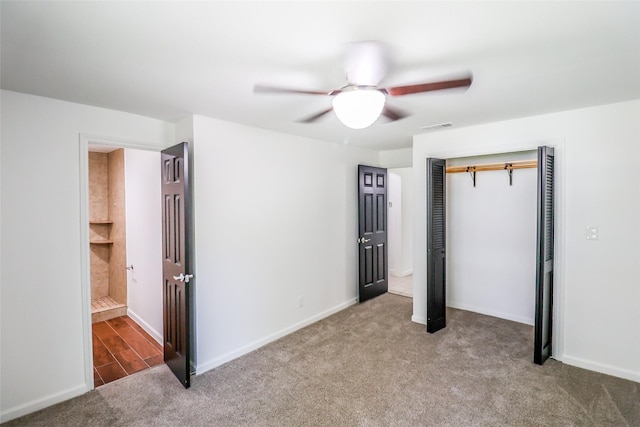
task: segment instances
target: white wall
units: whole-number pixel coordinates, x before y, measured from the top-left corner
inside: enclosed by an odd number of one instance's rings
[[[196,116],[194,120],[194,183],[196,243],[196,265],[195,276],[198,374],[208,370],[311,322],[354,303],[357,297],[357,163],[378,165],[378,152],[297,137]]]
[[[127,293],[128,315],[132,318],[159,342],[162,343],[163,320],[162,305],[162,270],[162,203],[160,179],[161,173],[160,160],[161,156],[159,152],[130,149],[125,149],[126,246],[127,266],[134,266],[127,273]]]
[[[508,173],[503,170],[477,172],[475,188],[469,173],[454,173],[446,175],[447,240],[446,285],[447,306],[481,313],[533,325],[535,301],[536,218],[537,200],[537,169],[522,169],[513,171],[513,186],[509,185]],[[504,156],[487,156],[455,159],[447,162],[447,166],[460,165],[475,165],[537,159],[535,151],[524,157],[521,153],[511,153]]]
[[[544,144],[556,146],[556,225],[554,335],[554,356],[566,363],[634,380],[640,381],[640,262],[640,181],[636,175],[640,164],[640,100],[425,134],[414,137],[415,218],[414,267],[414,320],[420,322],[426,320],[425,199],[425,157],[447,158],[531,149]],[[600,240],[585,240],[585,228],[588,224],[600,226]]]
[[[190,150],[192,149],[193,139],[193,132],[194,134],[193,126],[194,116],[190,116],[175,123],[175,143],[188,142]]]
[[[403,168],[408,167],[412,165],[413,157],[413,152],[412,148],[403,148],[405,149],[388,150],[379,152],[380,162],[380,166],[386,168]]]
[[[0,319],[1,323],[0,416],[3,421],[38,409],[88,391],[91,378],[86,377],[85,341],[87,331],[83,325],[85,305],[82,295],[81,281],[85,279],[81,270],[82,246],[81,229],[89,226],[81,223],[80,162],[80,132],[139,141],[160,146],[169,145],[173,139],[173,124],[125,113],[6,91],[1,92],[1,174],[1,229],[2,239]]]

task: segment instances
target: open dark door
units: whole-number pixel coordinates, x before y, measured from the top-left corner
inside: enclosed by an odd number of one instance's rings
[[[434,333],[446,326],[446,291],[445,262],[446,226],[446,201],[445,180],[446,167],[445,160],[432,158],[427,158],[427,165],[427,299],[427,332]]]
[[[182,143],[162,151],[162,183],[163,205],[162,209],[163,223],[163,302],[164,360],[186,389],[190,386],[191,331],[190,316],[191,305],[190,294],[191,279],[189,247],[190,198],[188,176],[188,143]]]
[[[541,364],[552,355],[552,346],[553,276],[554,245],[554,149],[550,147],[538,147],[537,228],[536,292],[535,323],[534,352],[534,363]]]
[[[358,210],[359,236],[358,240],[359,248],[359,301],[363,302],[388,291],[387,262],[388,257],[387,250],[387,169],[360,165],[358,166],[359,196]]]

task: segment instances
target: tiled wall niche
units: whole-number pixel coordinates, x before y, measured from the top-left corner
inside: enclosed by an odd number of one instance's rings
[[[108,153],[89,151],[89,194],[91,290],[92,306],[92,321],[97,322],[121,316],[126,314],[127,294],[125,214],[124,171],[124,149],[117,149]]]

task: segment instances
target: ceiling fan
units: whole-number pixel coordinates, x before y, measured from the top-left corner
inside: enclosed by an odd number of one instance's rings
[[[408,114],[385,104],[388,96],[393,97],[456,88],[470,87],[473,77],[469,74],[454,79],[391,87],[380,87],[379,84],[386,75],[389,63],[387,47],[382,43],[376,41],[355,42],[346,46],[345,67],[347,84],[342,87],[326,91],[293,89],[263,85],[254,85],[254,93],[295,94],[322,95],[332,97],[332,107],[298,121],[305,123],[312,123],[333,110],[341,122],[352,129],[363,129],[374,123],[381,115],[392,121],[405,118]]]

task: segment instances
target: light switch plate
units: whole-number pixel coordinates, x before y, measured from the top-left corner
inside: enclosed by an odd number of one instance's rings
[[[598,226],[586,226],[586,239],[589,240],[598,240],[599,238],[599,230]]]

